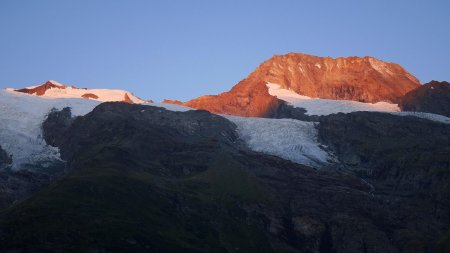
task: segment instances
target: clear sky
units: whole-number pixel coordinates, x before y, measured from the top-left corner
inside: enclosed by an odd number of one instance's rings
[[[423,82],[427,82],[433,79],[450,81],[450,1],[417,0],[337,1],[306,0],[248,1],[146,0],[116,0],[52,0],[0,0],[0,87],[21,87],[39,84],[49,79],[57,80],[62,83],[91,88],[119,88],[128,90],[143,98],[158,101],[164,98],[185,100],[202,95],[223,92],[245,77],[262,62],[275,54],[299,52],[321,56],[373,56],[382,60],[400,64]]]

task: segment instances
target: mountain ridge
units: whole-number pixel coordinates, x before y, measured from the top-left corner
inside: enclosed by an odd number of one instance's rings
[[[276,55],[262,63],[252,72],[228,91],[215,95],[201,96],[181,104],[190,107],[208,110],[214,113],[220,113],[244,116],[266,117],[271,115],[283,103],[269,94],[266,84],[270,83],[279,84],[282,88],[291,90],[301,95],[317,98],[341,100],[349,100],[372,103],[379,102],[388,102],[397,103],[406,92],[420,86],[420,82],[412,75],[398,64],[384,62],[372,57],[342,57],[336,58],[315,56],[298,53],[291,53],[284,55]],[[168,101],[168,103],[175,102],[179,105],[179,101]]]
[[[53,80],[49,80],[39,85],[18,89],[9,89],[7,90],[18,92],[39,96],[45,97],[60,98],[79,98],[90,99],[99,101],[104,102],[109,102],[116,101],[130,103],[143,103],[152,102],[141,99],[137,97],[132,93],[128,91],[124,90],[108,89],[97,89],[79,88],[75,86],[71,85],[65,85]]]

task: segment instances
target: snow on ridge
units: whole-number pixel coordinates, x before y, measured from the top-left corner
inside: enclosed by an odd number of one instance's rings
[[[64,87],[66,86],[54,80],[49,80],[48,82],[52,83],[54,85],[62,87]]]
[[[327,115],[341,112],[344,113],[348,113],[358,111],[369,111],[392,112],[396,112],[400,111],[398,105],[385,102],[371,103],[364,103],[355,101],[312,98],[298,94],[290,90],[281,88],[280,85],[272,83],[267,83],[268,90],[269,94],[287,102],[292,106],[306,109],[306,115]]]
[[[348,113],[358,111],[371,111],[388,113],[399,116],[413,116],[430,120],[447,124],[450,124],[450,118],[440,115],[430,113],[418,112],[401,112],[397,104],[393,104],[385,102],[371,103],[365,103],[347,100],[340,100],[322,99],[312,98],[298,94],[290,90],[280,88],[280,85],[272,83],[267,83],[269,94],[287,102],[292,106],[307,109],[306,115],[327,115],[341,112],[344,113]]]
[[[77,116],[82,116],[92,111],[101,101],[79,98],[53,98],[31,95],[0,88],[0,144],[7,153],[13,156],[12,170],[16,170],[26,168],[32,168],[38,166],[45,167],[50,165],[56,161],[60,161],[59,149],[46,144],[45,140],[43,139],[41,126],[47,114],[54,108],[59,110],[65,107],[71,107],[72,115]],[[144,105],[162,107],[174,111],[183,111],[192,110],[191,108],[182,106],[158,103],[149,103]]]
[[[450,124],[450,118],[445,116],[436,114],[423,112],[404,111],[402,112],[394,112],[390,113],[390,114],[398,116],[411,116],[425,119],[429,120],[446,124]]]
[[[104,102],[123,101],[126,95],[135,103],[148,103],[148,102],[138,98],[131,93],[127,91],[115,89],[85,89],[75,88],[68,85],[65,89],[53,88],[47,90],[43,96],[53,98],[81,98],[85,94],[91,93],[99,97],[97,98],[92,98],[92,100],[96,100]]]
[[[236,116],[222,115],[237,125],[237,130],[240,137],[247,145],[251,149],[255,151],[277,156],[297,163],[306,165],[317,168],[323,167],[333,161],[333,156],[329,154],[321,148],[321,144],[317,140],[318,131],[315,127],[315,122],[307,122],[291,119],[275,119],[263,118],[241,117]]]
[[[59,98],[83,98],[83,95],[88,94],[93,94],[97,96],[97,98],[90,96],[89,99],[105,102],[124,101],[127,95],[133,103],[145,104],[150,102],[141,99],[137,97],[132,93],[128,91],[124,90],[116,89],[96,89],[78,88],[74,86],[65,85],[53,80],[50,80],[40,85],[25,87],[28,89],[33,89],[43,85],[48,82],[56,86],[46,90],[44,94],[40,97]],[[16,90],[14,89],[6,89],[9,90]]]

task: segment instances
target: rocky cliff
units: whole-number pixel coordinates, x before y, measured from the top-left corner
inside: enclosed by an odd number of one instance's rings
[[[291,90],[301,95],[317,98],[349,100],[372,103],[382,101],[397,103],[404,94],[420,85],[417,79],[397,64],[384,62],[371,57],[354,57],[340,58],[320,57],[303,54],[290,53],[286,55],[277,55],[263,63],[246,78],[233,87],[230,91],[214,96],[203,96],[184,103],[185,106],[208,110],[212,112],[248,116],[269,116],[280,106],[280,101],[267,92],[266,83],[277,83],[283,88]]]

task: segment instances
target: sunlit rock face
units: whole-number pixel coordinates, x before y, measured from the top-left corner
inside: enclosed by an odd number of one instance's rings
[[[214,96],[204,96],[188,101],[184,105],[195,108],[208,110],[213,112],[245,116],[269,116],[276,111],[281,102],[269,94],[266,84],[271,83],[278,84],[282,88],[291,90],[298,94],[314,98],[318,98],[342,100],[350,100],[370,103],[383,102],[397,103],[404,94],[420,85],[419,81],[398,64],[384,62],[371,57],[354,57],[340,58],[320,57],[303,54],[290,53],[286,55],[277,55],[264,62],[246,78],[233,87],[230,91]]]

